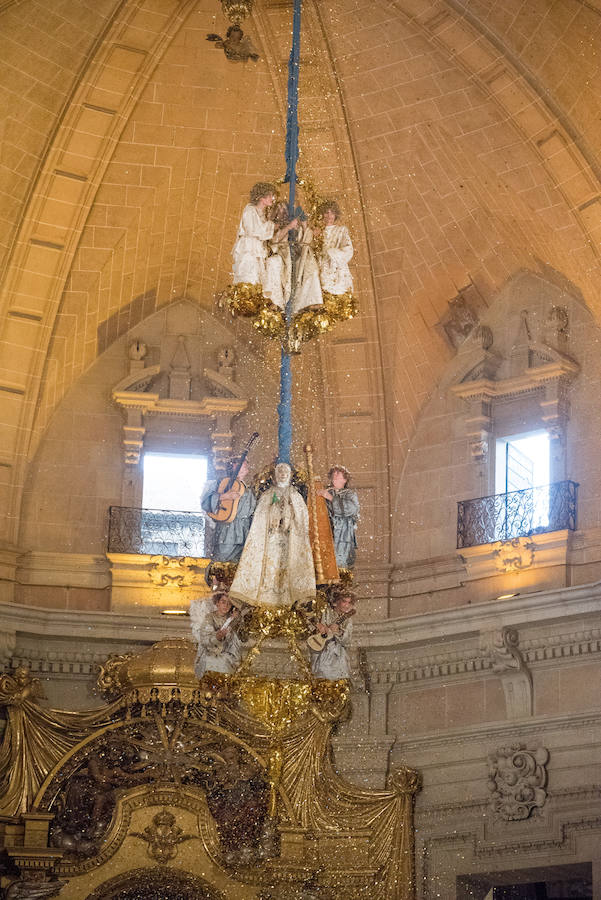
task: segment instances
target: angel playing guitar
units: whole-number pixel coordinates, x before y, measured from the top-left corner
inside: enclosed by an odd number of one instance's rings
[[[316,626],[317,632],[308,638],[307,643],[311,651],[311,663],[312,673],[317,677],[332,680],[349,678],[351,673],[347,650],[350,644],[352,636],[352,623],[350,619],[355,613],[356,597],[349,591],[340,591],[333,598],[331,605],[326,608],[320,621]]]
[[[252,490],[246,483],[249,471],[247,459],[248,452],[259,436],[255,433],[251,438],[241,456],[231,459],[228,463],[226,476],[218,483],[214,481],[208,484],[201,500],[202,509],[216,522],[215,527],[212,560],[222,562],[238,562],[249,531],[257,500]]]

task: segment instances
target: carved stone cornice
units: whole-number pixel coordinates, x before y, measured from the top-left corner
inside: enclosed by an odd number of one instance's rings
[[[447,680],[453,676],[462,677],[479,672],[509,676],[523,674],[528,678],[527,671],[530,665],[576,658],[601,653],[601,627],[588,626],[576,631],[553,635],[547,635],[524,640],[519,650],[506,644],[501,632],[513,633],[516,629],[503,629],[484,634],[480,639],[480,646],[462,647],[456,650],[446,649],[439,653],[430,653],[424,656],[401,659],[395,654],[384,668],[381,659],[375,660],[367,658],[364,665],[369,678],[370,688],[382,683],[387,690],[403,687],[417,681],[440,678]],[[518,654],[522,662],[521,666],[517,665],[517,657],[511,655],[512,651]],[[513,667],[508,663],[513,660]]]
[[[462,382],[451,387],[451,391],[455,396],[468,401],[482,399],[492,400],[511,399],[534,391],[549,383],[565,378],[569,381],[576,377],[580,371],[580,367],[574,360],[562,354],[557,360],[538,366],[528,367],[523,374],[493,381],[487,378]]]
[[[475,747],[479,742],[489,748],[493,742],[508,744],[519,741],[528,743],[539,736],[547,741],[549,733],[567,731],[572,733],[579,729],[599,729],[594,739],[596,745],[601,741],[601,711],[558,716],[536,716],[520,722],[510,721],[490,722],[485,725],[470,725],[438,731],[434,734],[426,734],[413,738],[396,737],[394,753],[403,759],[413,752],[439,751],[454,746],[465,748],[469,746]],[[479,751],[474,753],[474,759],[480,755]]]
[[[566,615],[576,618],[589,615],[596,615],[601,612],[601,581],[591,584],[525,593],[506,599],[490,599],[483,602],[383,621],[359,622],[354,626],[355,642],[367,650],[371,649],[407,646],[414,644],[431,643],[436,639],[449,639],[493,629],[502,621],[508,625],[526,622],[531,624],[556,619],[565,619]]]

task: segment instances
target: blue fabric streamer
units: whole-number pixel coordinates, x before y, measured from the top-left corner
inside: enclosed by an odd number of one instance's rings
[[[294,0],[293,35],[288,67],[288,100],[287,123],[285,152],[286,168],[285,182],[289,184],[289,212],[291,219],[297,217],[306,218],[300,208],[295,207],[296,169],[298,158],[299,129],[298,122],[298,88],[300,61],[300,33],[302,0]],[[286,344],[282,346],[280,376],[280,400],[278,406],[278,462],[291,463],[292,429],[292,382],[291,357]],[[292,319],[292,308],[295,280],[295,255],[291,246],[291,275],[292,291],[285,310],[286,324],[290,326]],[[293,232],[289,232],[289,241],[293,243],[294,237]]]

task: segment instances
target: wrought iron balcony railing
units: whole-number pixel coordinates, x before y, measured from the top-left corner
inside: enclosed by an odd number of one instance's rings
[[[161,555],[168,557],[185,556],[203,558],[208,550],[209,531],[204,513],[145,509],[111,506],[109,510],[109,528],[108,553],[117,553]]]
[[[563,481],[547,485],[458,502],[457,547],[462,548],[565,529],[576,530],[577,498],[578,484],[572,481]]]

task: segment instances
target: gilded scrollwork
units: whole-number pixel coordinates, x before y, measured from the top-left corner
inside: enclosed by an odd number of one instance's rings
[[[153,817],[151,825],[147,826],[143,832],[130,831],[131,835],[142,840],[147,843],[147,855],[152,859],[160,864],[165,864],[176,858],[179,845],[185,841],[198,839],[198,835],[186,834],[180,826],[176,824],[176,817],[166,809],[162,809]]]

